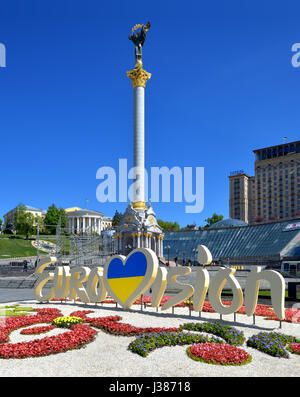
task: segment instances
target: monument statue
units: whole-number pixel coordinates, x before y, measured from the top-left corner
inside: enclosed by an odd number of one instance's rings
[[[141,67],[142,65],[142,48],[146,38],[146,36],[151,25],[149,21],[146,25],[142,25],[138,24],[133,27],[132,32],[129,36],[129,39],[134,43],[135,47],[135,51],[136,67]],[[135,31],[140,28],[141,28],[141,30],[136,32],[135,34]]]
[[[135,171],[135,180],[132,200],[128,206],[114,235],[114,251],[125,256],[132,250],[136,248],[151,248],[158,257],[163,257],[163,232],[159,225],[155,214],[151,205],[146,206],[145,183],[145,123],[144,119],[145,113],[145,94],[146,84],[152,75],[143,69],[142,58],[142,49],[148,32],[150,27],[150,22],[144,25],[138,24],[133,27],[129,38],[133,43],[135,47],[135,68],[126,72],[132,83],[133,94],[133,168]]]

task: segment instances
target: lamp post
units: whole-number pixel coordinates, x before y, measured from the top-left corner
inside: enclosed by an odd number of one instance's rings
[[[36,239],[37,243],[37,255],[36,262],[38,266],[39,258],[39,219],[37,222],[37,241]]]
[[[192,251],[194,254],[194,267],[196,264],[196,258],[195,260],[197,249],[195,248],[194,247]]]
[[[168,267],[169,265],[169,258],[170,254],[169,256],[170,250],[171,247],[169,245],[166,247],[168,250]]]

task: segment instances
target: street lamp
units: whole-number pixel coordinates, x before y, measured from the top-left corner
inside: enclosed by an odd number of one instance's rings
[[[194,254],[194,267],[196,263],[196,258],[195,260],[196,256],[197,249],[195,248],[194,247],[192,251]]]
[[[169,256],[170,250],[171,247],[169,245],[166,247],[168,250],[168,267],[169,265],[169,258],[170,254]]]
[[[37,245],[37,254],[36,263],[38,267],[39,257],[39,243],[40,245],[39,240],[39,219],[37,222],[37,239],[36,237]]]

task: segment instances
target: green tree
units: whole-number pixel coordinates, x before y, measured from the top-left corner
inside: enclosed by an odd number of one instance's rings
[[[122,214],[116,210],[112,220],[112,227],[114,227],[114,228],[120,225],[121,220],[122,216]]]
[[[207,223],[208,224],[204,227],[208,227],[217,222],[222,220],[223,219],[223,215],[219,215],[215,213],[211,216],[213,217],[209,217],[206,219],[205,220]]]
[[[56,227],[60,217],[61,219],[61,226],[63,229],[66,225],[66,215],[65,210],[61,208],[59,209],[54,205],[56,204],[52,204],[48,209],[44,219],[45,232],[49,234],[55,234],[56,232]]]
[[[180,229],[180,228],[179,224],[175,221],[176,222],[164,221],[158,218],[158,225],[165,231],[179,231]]]
[[[26,239],[28,239],[29,235],[33,233],[34,225],[34,216],[30,213],[25,211],[25,206],[21,204],[17,206],[15,213],[15,217],[14,226],[17,234],[26,235]]]

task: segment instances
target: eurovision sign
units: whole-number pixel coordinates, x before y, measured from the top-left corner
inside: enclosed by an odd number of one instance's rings
[[[178,281],[177,277],[190,275],[191,267],[176,267],[167,269],[159,265],[157,256],[151,249],[139,248],[132,251],[127,257],[120,255],[113,255],[105,266],[92,268],[81,266],[72,267],[66,266],[58,266],[52,271],[47,271],[45,267],[57,261],[56,257],[47,256],[40,258],[36,271],[38,278],[35,293],[36,299],[41,302],[49,301],[53,298],[62,299],[66,298],[73,299],[79,298],[84,303],[99,303],[105,299],[107,295],[113,297],[123,308],[127,309],[144,293],[151,287],[151,307],[158,307],[166,289],[167,285],[179,291],[160,308],[166,310],[193,296],[194,311],[201,311],[207,294],[212,307],[218,314],[230,314],[238,311],[245,300],[246,315],[250,316],[254,314],[258,298],[260,280],[267,280],[270,285],[272,305],[275,313],[280,320],[284,320],[284,307],[285,285],[284,279],[280,273],[272,270],[263,270],[256,265],[247,277],[244,292],[235,276],[236,269],[221,267],[211,280],[208,271],[203,267],[197,267],[194,285],[183,284]],[[211,263],[211,255],[207,247],[198,245],[198,262],[203,265]],[[230,284],[233,294],[231,305],[223,305],[221,298],[222,291],[226,283]],[[49,289],[45,286],[50,279],[54,285]]]

